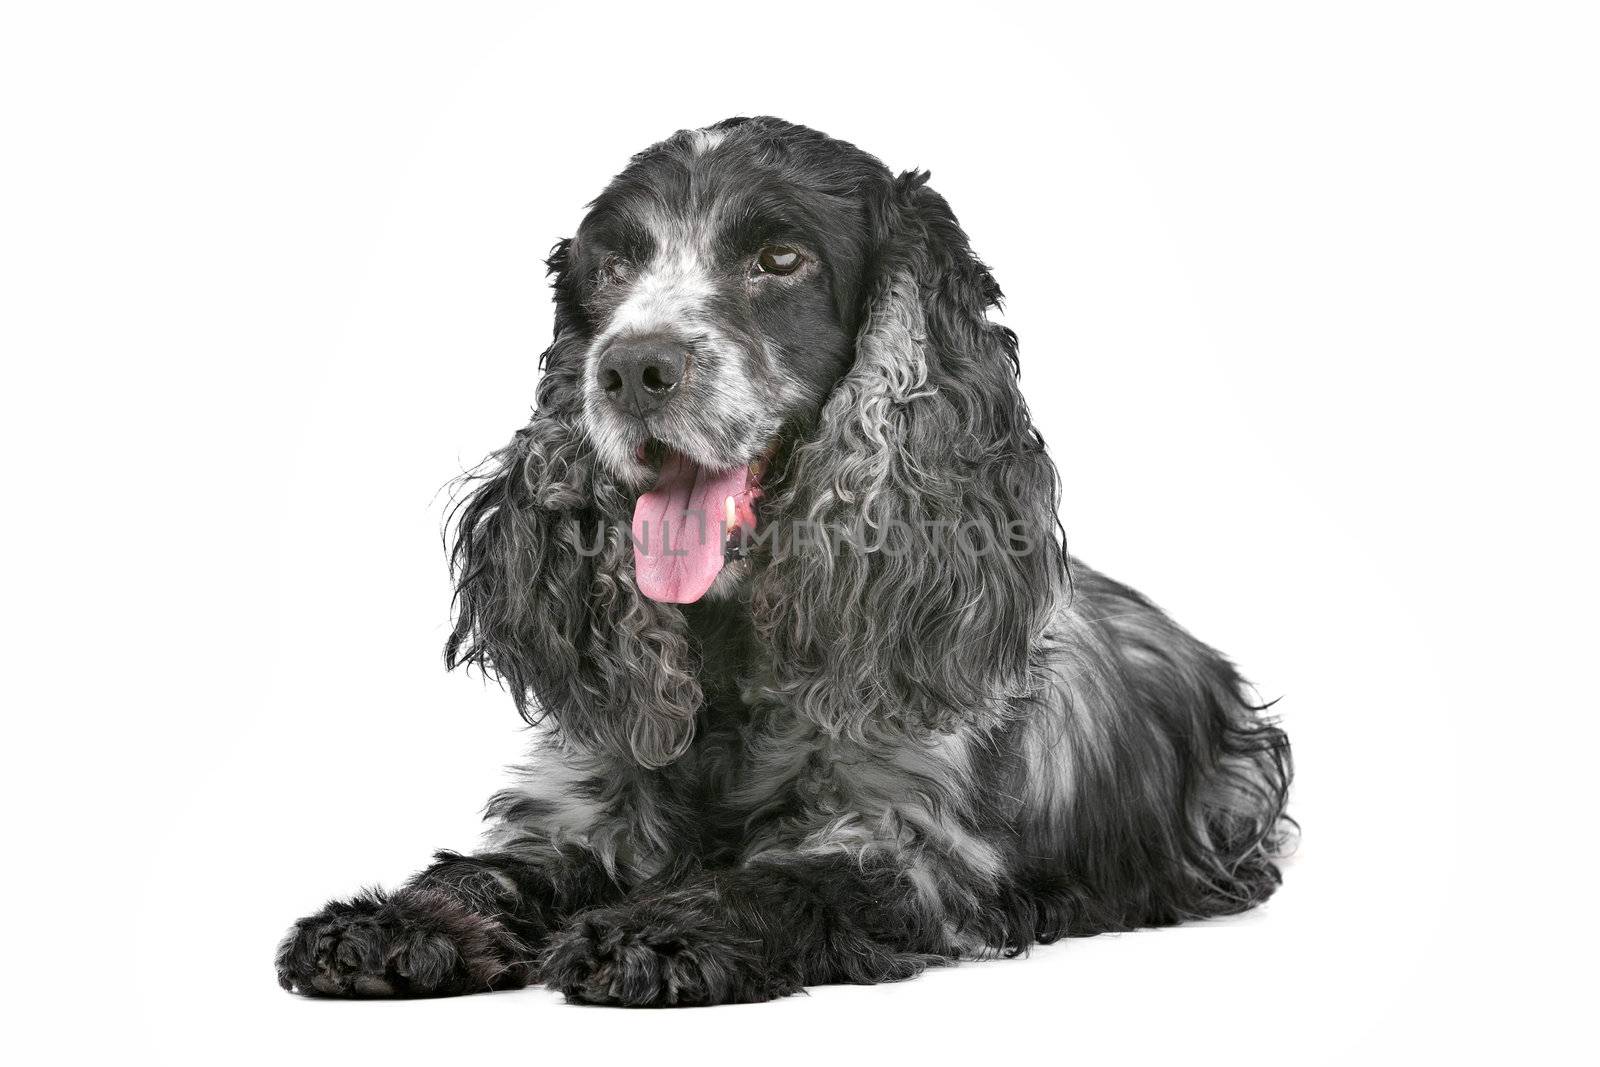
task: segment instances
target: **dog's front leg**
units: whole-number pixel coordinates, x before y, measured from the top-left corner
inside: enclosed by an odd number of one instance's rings
[[[295,992],[326,996],[443,996],[519,987],[536,978],[535,959],[552,929],[577,910],[619,898],[622,891],[596,855],[581,846],[551,847],[536,859],[498,851],[466,856],[441,851],[433,864],[395,891],[369,891],[349,901],[336,901],[296,923],[280,945],[276,962],[280,985]]]
[[[631,1006],[695,1005],[760,1001],[790,994],[809,984],[847,983],[866,984],[904,979],[960,955],[962,938],[948,898],[977,888],[968,874],[951,867],[936,871],[919,859],[828,850],[767,852],[738,868],[718,872],[664,893],[642,892],[617,905],[583,912],[551,939],[542,967],[544,983],[575,1001]]]

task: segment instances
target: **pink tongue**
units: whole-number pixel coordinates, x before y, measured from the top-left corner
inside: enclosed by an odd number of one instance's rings
[[[664,461],[657,484],[638,498],[632,522],[637,583],[644,595],[657,602],[690,603],[699,600],[714,582],[724,563],[726,501],[729,496],[738,497],[747,490],[748,469],[741,467],[722,472],[708,471],[681,454],[671,453]]]

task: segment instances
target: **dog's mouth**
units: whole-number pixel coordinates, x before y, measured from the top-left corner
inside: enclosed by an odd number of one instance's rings
[[[632,525],[636,580],[641,592],[654,601],[683,604],[699,601],[711,587],[730,558],[738,558],[742,532],[754,532],[757,522],[755,506],[761,494],[761,480],[770,458],[771,449],[747,464],[723,470],[711,469],[660,442],[653,441],[637,449],[636,457],[641,463],[659,465],[655,483],[637,498]]]

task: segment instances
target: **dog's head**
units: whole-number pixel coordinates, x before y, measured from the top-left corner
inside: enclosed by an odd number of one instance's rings
[[[568,248],[563,267],[585,339],[583,379],[583,423],[603,463],[625,482],[644,487],[657,478],[663,455],[676,454],[711,472],[743,467],[764,454],[786,422],[811,418],[851,360],[873,244],[865,195],[889,180],[883,165],[860,150],[799,127],[756,119],[685,132],[636,156],[594,203]]]
[[[1056,478],[1017,389],[1015,337],[985,316],[1001,294],[924,172],[895,176],[868,153],[804,127],[759,117],[681,133],[639,154],[593,203],[575,236],[551,255],[557,314],[534,420],[502,454],[461,512],[456,550],[459,613],[447,656],[495,669],[523,707],[552,711],[565,730],[590,741],[617,741],[645,763],[662,763],[684,747],[701,699],[682,603],[740,593],[772,657],[759,683],[836,731],[875,721],[936,724],[990,705],[1019,686],[1062,568],[1054,516]],[[806,538],[780,536],[746,559],[725,555],[722,523],[735,528],[805,523]],[[927,528],[977,527],[961,540],[927,541]],[[658,539],[675,522],[681,526],[670,549]]]
[[[639,154],[597,199],[558,263],[559,283],[581,342],[581,425],[606,471],[635,492],[636,580],[651,599],[681,604],[723,594],[750,570],[725,559],[729,534],[755,525],[763,477],[783,438],[803,436],[852,358],[875,253],[874,204],[887,194],[892,179],[881,163],[864,152],[805,128],[769,119],[735,120],[678,135]]]

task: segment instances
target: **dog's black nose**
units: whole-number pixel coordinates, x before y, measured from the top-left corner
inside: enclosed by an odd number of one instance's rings
[[[660,411],[683,378],[686,362],[686,352],[682,344],[662,336],[617,340],[608,346],[598,365],[599,384],[611,401],[627,412],[643,417]]]

